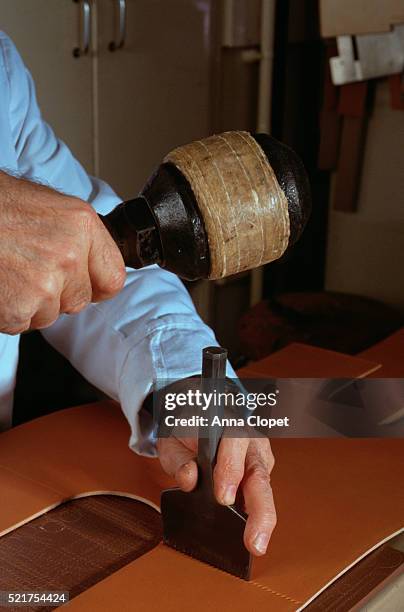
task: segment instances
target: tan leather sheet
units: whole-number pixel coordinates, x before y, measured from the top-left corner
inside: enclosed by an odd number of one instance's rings
[[[7,498],[0,508],[0,534],[57,504],[71,498],[98,492],[121,492],[147,501],[158,508],[161,489],[174,483],[160,470],[158,462],[152,459],[138,457],[128,447],[129,427],[117,404],[107,401],[58,412],[35,420],[0,434],[0,491],[7,491]]]
[[[298,343],[291,343],[286,347],[257,362],[251,363],[237,372],[240,377],[249,378],[261,377],[288,378],[298,377],[303,378],[359,378],[366,377],[372,374],[376,376],[381,367],[379,359],[351,356],[329,350]]]
[[[402,528],[404,512],[403,476],[404,470],[404,446],[402,440],[281,440],[272,442],[277,465],[272,476],[279,521],[267,555],[254,563],[252,582],[246,583],[161,545],[75,598],[69,605],[70,610],[124,611],[129,610],[201,610],[205,608],[227,610],[272,610],[278,612],[298,609],[317,592],[369,550]],[[157,506],[161,488],[170,483],[160,470],[158,461],[138,457],[127,448],[129,429],[117,405],[111,401],[75,408],[47,416],[0,435],[0,490],[5,491],[0,508],[0,532],[5,532],[65,499],[94,492],[114,491],[146,499]]]
[[[400,378],[404,377],[404,327],[384,340],[361,352],[359,356],[362,359],[376,361],[382,364],[381,368],[370,374],[369,376],[378,378],[379,377],[396,377]]]

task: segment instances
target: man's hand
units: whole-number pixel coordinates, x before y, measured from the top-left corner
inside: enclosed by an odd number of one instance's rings
[[[0,333],[17,334],[31,328],[43,328],[52,324],[61,313],[77,313],[90,303],[113,297],[122,288],[125,277],[125,268],[120,252],[95,212],[90,205],[80,199],[63,195],[46,187],[0,172],[0,229],[1,233],[0,250]]]
[[[270,476],[274,461],[268,438],[223,438],[220,443],[217,455],[217,461],[214,471],[214,484],[215,494],[218,502],[224,505],[230,505],[235,502],[236,494],[239,486],[243,496],[245,507],[248,517],[244,535],[244,544],[253,555],[263,555],[266,551],[269,540],[276,523],[276,515],[272,491],[270,483]],[[159,439],[157,445],[161,464],[166,473],[174,477],[182,490],[189,492],[196,486],[197,478],[197,466],[195,460],[197,449],[197,439],[180,439],[173,437]]]

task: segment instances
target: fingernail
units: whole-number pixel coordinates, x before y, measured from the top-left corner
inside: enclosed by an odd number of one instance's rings
[[[258,553],[263,554],[265,553],[268,545],[269,539],[268,535],[265,533],[258,533],[258,534],[254,540],[253,544]]]
[[[237,487],[234,485],[229,485],[224,489],[222,497],[222,503],[225,505],[230,505],[234,504],[237,490]]]

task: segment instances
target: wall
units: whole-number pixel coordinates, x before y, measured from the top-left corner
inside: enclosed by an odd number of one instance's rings
[[[329,223],[326,274],[326,289],[353,293],[375,298],[404,310],[404,111],[391,109],[388,84],[387,80],[382,80],[377,83],[373,110],[367,131],[357,212],[347,213],[332,210],[332,196]]]

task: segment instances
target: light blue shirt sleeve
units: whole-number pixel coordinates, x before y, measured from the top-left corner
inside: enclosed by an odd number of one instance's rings
[[[105,302],[90,305],[78,315],[63,315],[50,327],[42,332],[45,338],[58,350],[91,382],[111,397],[119,401],[131,427],[130,446],[138,452],[155,455],[155,448],[147,432],[142,430],[139,420],[139,412],[145,397],[151,390],[155,379],[178,379],[200,373],[202,347],[217,343],[212,330],[204,324],[196,312],[186,288],[176,276],[155,266],[139,270],[127,269],[127,278],[124,289],[114,298]],[[45,183],[65,193],[77,196],[91,203],[98,212],[107,214],[120,200],[107,184],[88,175],[63,142],[59,141],[41,116],[36,99],[33,81],[14,46],[8,38],[4,40],[10,91],[10,121],[17,159],[18,173],[29,179]],[[229,365],[228,376],[235,376]]]

